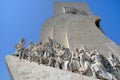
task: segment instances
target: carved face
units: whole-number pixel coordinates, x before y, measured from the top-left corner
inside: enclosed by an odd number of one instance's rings
[[[78,56],[76,52],[74,50],[72,53],[72,57],[74,58],[78,58]]]
[[[90,55],[92,58],[95,54],[95,52],[93,51],[92,52],[91,50]]]
[[[60,47],[60,44],[57,43],[55,47],[58,49],[60,49],[61,45]]]

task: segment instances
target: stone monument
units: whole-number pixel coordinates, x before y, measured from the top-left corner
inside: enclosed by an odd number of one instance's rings
[[[55,9],[54,16],[47,21],[44,25],[41,32],[40,41],[36,44],[32,43],[31,41],[28,47],[24,47],[26,40],[22,38],[19,43],[15,45],[16,51],[13,55],[10,55],[6,56],[6,60],[11,76],[13,80],[120,80],[120,47],[108,38],[106,36],[101,28],[99,23],[101,19],[97,16],[94,16],[85,3],[71,2],[59,2],[55,3]]]

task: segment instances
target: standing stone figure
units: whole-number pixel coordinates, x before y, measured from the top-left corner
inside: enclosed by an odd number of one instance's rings
[[[72,51],[72,57],[69,65],[70,69],[70,71],[75,72],[79,72],[80,64],[78,58],[78,53],[76,51]]]
[[[91,53],[91,58],[92,62],[91,67],[94,78],[95,77],[102,79],[108,79],[109,80],[110,79],[108,75],[106,74],[106,70],[101,61],[100,55],[98,51],[97,50],[93,50]]]
[[[110,52],[109,54],[109,58],[107,58],[107,59],[110,64],[109,70],[108,71],[112,73],[110,74],[109,72],[108,75],[113,79],[117,77],[120,78],[119,74],[120,76],[120,63],[118,59]],[[116,77],[115,75],[116,73]]]
[[[25,46],[24,48],[25,43],[25,39],[23,38],[21,38],[20,43],[19,43],[15,45],[16,51],[15,53],[17,53],[15,54],[19,56],[19,60],[20,59],[24,58],[25,52],[24,54]]]
[[[79,70],[80,72],[80,74],[84,74],[85,75],[86,74],[87,76],[86,72],[87,73],[88,72],[88,74],[90,73],[88,71],[91,71],[90,70],[90,63],[91,65],[90,60],[91,60],[89,55],[87,53],[84,47],[82,47],[82,48],[77,50],[77,51],[79,55],[78,54],[80,61],[79,59],[80,65],[81,66]]]
[[[55,68],[62,69],[63,69],[62,64],[63,62],[62,58],[61,58],[64,53],[64,51],[60,50],[60,51],[56,53],[55,58],[55,66],[54,64]]]
[[[120,63],[118,59],[111,53],[109,53],[109,57],[108,60],[110,64],[113,69],[119,72],[120,68]]]
[[[32,51],[32,50],[34,47],[34,43],[31,41],[29,44],[28,49],[27,47],[28,53],[28,60],[30,60],[32,56],[31,57]]]
[[[69,48],[66,48],[62,47],[64,54],[62,56],[62,69],[65,70],[70,70],[70,66],[69,65],[71,60],[72,54]]]

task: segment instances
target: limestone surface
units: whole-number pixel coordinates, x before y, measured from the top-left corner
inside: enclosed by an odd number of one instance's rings
[[[43,42],[48,42],[48,37],[56,41],[62,45],[66,48],[68,48],[72,50],[76,48],[74,47],[80,48],[83,46],[88,48],[90,51],[93,50],[99,50],[104,57],[108,58],[109,54],[109,53],[113,53],[120,61],[120,47],[117,45],[104,34],[102,29],[99,24],[100,20],[101,20],[100,17],[96,16],[94,16],[88,7],[85,3],[63,2],[57,2],[59,3],[55,3],[55,9],[54,16],[47,20],[43,27],[41,31],[40,41]],[[18,60],[20,59],[14,56],[8,56],[10,55],[6,56],[6,60],[8,67],[8,68],[13,79],[14,80],[97,80],[97,78],[89,77],[82,75],[81,75],[67,71],[53,68],[48,66],[40,65],[39,65],[36,63],[21,59],[22,60]],[[20,47],[19,46],[15,46],[18,47]],[[112,75],[110,74],[109,74],[110,76]],[[24,43],[24,41],[22,42]],[[19,45],[22,46],[23,44],[22,45]],[[116,80],[115,78],[114,80]]]
[[[9,56],[6,56],[7,65],[8,65],[10,72],[12,76],[13,80],[98,80],[98,79],[90,77],[89,77],[82,75],[81,75],[67,71],[62,70],[53,68],[48,66],[41,65],[37,65],[39,64],[32,62],[31,64],[29,61],[25,60],[21,59],[23,60],[19,60],[17,57],[8,55]]]
[[[48,37],[49,37],[57,41],[61,44],[68,48],[73,49],[76,47],[80,48],[81,46],[85,46],[91,50],[95,49],[100,50],[107,58],[109,52],[115,53],[116,56],[120,56],[120,47],[117,45],[112,41],[104,34],[102,29],[101,28],[99,23],[101,19],[99,18],[101,17],[95,16],[93,15],[88,7],[85,3],[81,3],[77,2],[78,3],[64,2],[57,2],[59,3],[55,3],[55,15],[46,21],[46,22],[43,27],[41,31],[40,40],[40,41],[44,42],[48,41]],[[64,8],[66,7],[69,9],[66,9],[67,13],[65,13]],[[78,11],[75,13],[76,9]],[[70,12],[71,10],[71,14]]]

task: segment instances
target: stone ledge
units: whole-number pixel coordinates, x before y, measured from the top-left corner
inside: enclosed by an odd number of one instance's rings
[[[13,80],[98,80],[95,78],[89,77],[82,75],[81,75],[67,71],[62,70],[50,67],[49,66],[39,65],[38,64],[33,62],[31,64],[29,61],[25,60],[21,59],[23,60],[19,60],[17,57],[8,55],[7,57],[6,55],[6,61],[10,72],[12,76]]]

